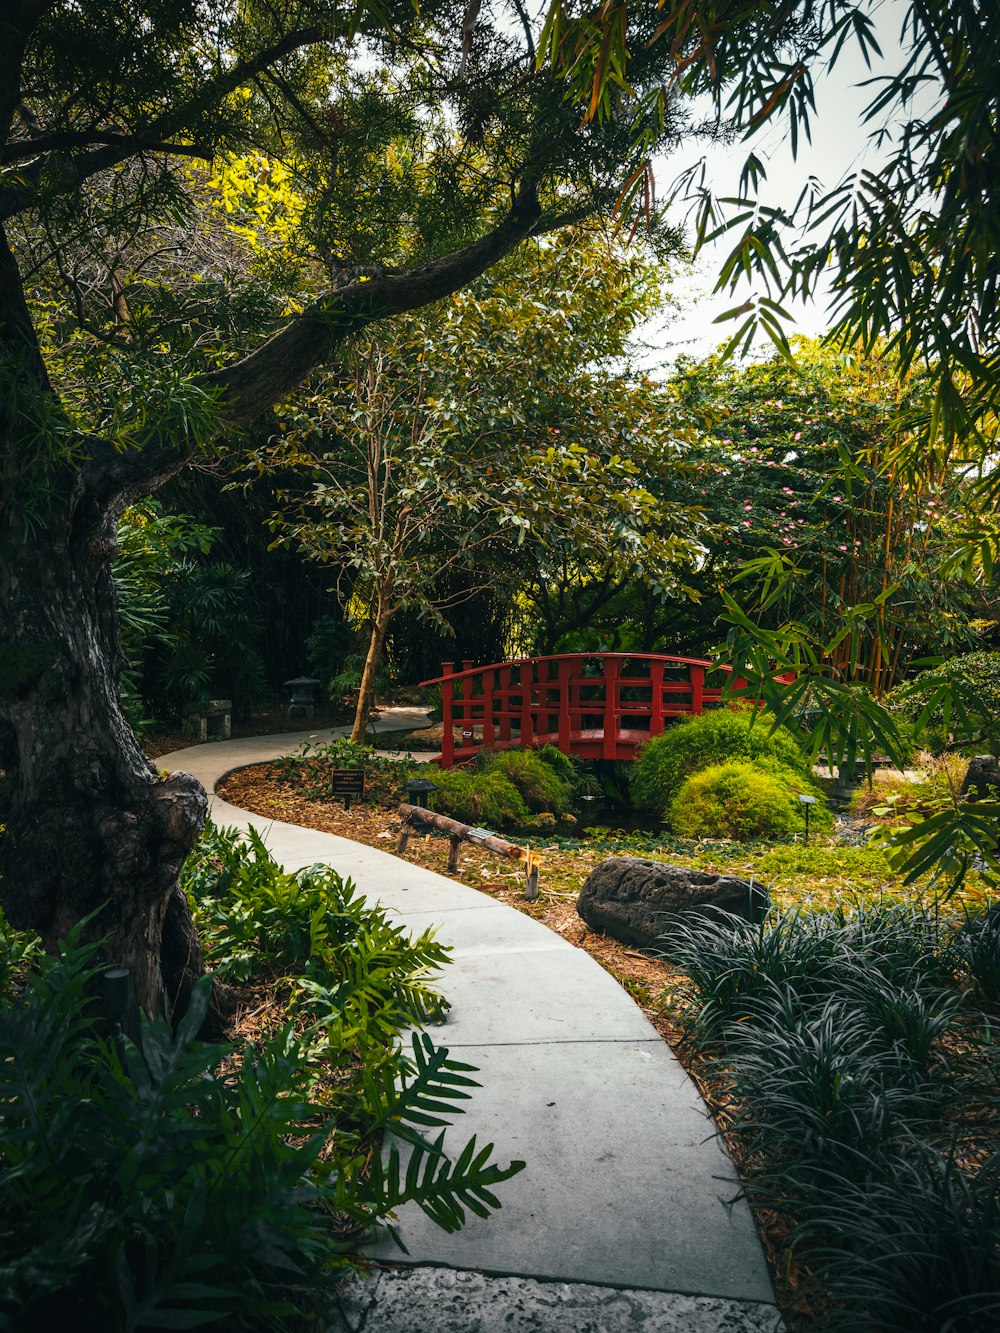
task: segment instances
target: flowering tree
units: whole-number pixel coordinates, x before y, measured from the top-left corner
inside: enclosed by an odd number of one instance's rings
[[[716,359],[684,367],[673,386],[688,409],[708,413],[714,423],[695,451],[695,476],[685,494],[704,503],[720,527],[708,538],[709,556],[699,578],[713,615],[722,612],[721,592],[729,592],[767,628],[795,621],[832,646],[826,662],[841,680],[867,683],[877,695],[889,689],[912,658],[931,652],[952,652],[971,642],[972,591],[941,575],[939,558],[962,512],[962,473],[955,466],[913,475],[887,465],[921,384],[901,389],[892,358],[844,357],[804,341],[796,346],[798,369],[779,359],[735,368]]]

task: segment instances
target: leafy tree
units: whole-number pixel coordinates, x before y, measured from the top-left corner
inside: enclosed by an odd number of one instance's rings
[[[232,695],[240,708],[257,701],[263,690],[262,663],[255,644],[261,627],[250,592],[250,574],[224,561],[208,559],[218,531],[184,516],[164,515],[153,501],[126,511],[119,526],[119,554],[114,564],[124,660],[122,689],[132,727],[148,710],[157,717],[177,716],[215,695]]]
[[[834,644],[828,666],[841,679],[866,682],[877,694],[889,689],[916,657],[952,652],[974,640],[969,621],[976,602],[969,589],[941,574],[940,561],[964,509],[963,478],[953,467],[915,478],[888,464],[922,382],[900,385],[892,357],[845,356],[805,341],[796,344],[796,367],[778,358],[737,368],[716,358],[681,367],[673,385],[687,410],[706,414],[714,423],[691,454],[696,468],[685,497],[703,503],[716,526],[706,539],[709,554],[698,576],[708,612],[718,620],[730,596],[768,628],[794,621],[833,641],[848,622],[853,630]]]
[[[678,565],[694,558],[698,513],[659,504],[648,489],[649,473],[674,466],[673,452],[650,424],[650,400],[628,380],[591,364],[623,346],[624,335],[645,303],[638,282],[631,312],[619,295],[634,261],[592,247],[582,288],[574,292],[564,267],[584,268],[579,251],[570,260],[561,240],[524,263],[521,285],[501,276],[502,312],[490,279],[458,297],[440,318],[400,320],[397,336],[358,344],[352,383],[337,382],[300,396],[281,413],[279,440],[258,453],[258,469],[269,471],[277,461],[312,473],[312,486],[298,502],[293,491],[275,526],[313,559],[337,569],[339,590],[350,611],[368,625],[368,644],[351,739],[364,738],[377,670],[391,619],[407,609],[443,624],[452,605],[503,579],[523,590],[525,578],[544,581],[546,569],[602,563],[673,590],[679,582]]]
[[[982,430],[984,443],[993,434],[1000,386],[998,277],[1000,168],[996,69],[1000,55],[1000,15],[990,0],[909,0],[899,7],[899,49],[888,53],[884,73],[873,74],[863,124],[882,161],[875,170],[858,169],[828,188],[810,178],[793,208],[768,207],[760,195],[766,168],[754,145],[754,137],[780,123],[787,130],[794,153],[810,133],[817,78],[835,67],[847,49],[856,48],[867,61],[881,54],[873,21],[881,0],[794,0],[790,3],[719,0],[659,5],[654,41],[670,50],[673,75],[658,89],[630,82],[648,56],[634,57],[652,5],[633,6],[614,0],[596,12],[566,0],[551,0],[543,56],[568,75],[578,96],[589,95],[588,114],[599,120],[620,118],[622,105],[667,107],[680,94],[710,97],[717,121],[748,141],[738,197],[719,198],[698,164],[675,183],[671,194],[695,205],[698,243],[729,237],[734,243],[720,270],[718,289],[736,288],[745,275],[760,281],[760,293],[728,313],[739,325],[732,341],[738,346],[761,328],[785,351],[783,299],[791,295],[814,296],[833,268],[836,343],[871,352],[884,341],[897,356],[902,373],[923,362],[932,381],[922,436],[947,441]],[[984,489],[996,500],[996,477],[984,480]],[[638,172],[633,189],[645,184]]]
[[[870,353],[882,344],[897,357],[901,373],[923,365],[928,388],[896,453],[896,465],[918,477],[940,472],[942,457],[955,457],[967,470],[970,521],[956,544],[955,565],[988,584],[1000,546],[1000,474],[994,463],[1000,380],[1000,244],[1000,138],[997,133],[1000,12],[989,0],[906,0],[898,62],[874,79],[864,122],[883,157],[880,168],[852,172],[828,189],[810,179],[793,209],[769,207],[760,198],[766,168],[750,142],[736,199],[718,199],[697,166],[676,183],[674,197],[687,196],[695,206],[699,244],[727,236],[736,239],[720,270],[719,289],[736,289],[745,275],[756,279],[762,290],[727,313],[738,324],[731,350],[764,329],[786,354],[784,297],[815,295],[832,267],[835,308],[831,341]],[[542,55],[570,79],[578,97],[589,92],[588,114],[597,120],[621,118],[621,105],[666,106],[675,95],[699,92],[712,97],[718,122],[747,138],[783,120],[795,150],[813,115],[815,77],[833,67],[849,43],[867,58],[877,47],[872,19],[879,0],[800,0],[761,4],[740,0],[667,4],[652,41],[670,50],[674,75],[660,89],[630,87],[631,55],[650,8],[613,0],[596,12],[561,0],[551,0]],[[870,756],[873,743],[901,758],[902,748],[893,720],[851,684],[831,679],[826,668],[839,636],[814,635],[800,626],[760,634],[739,607],[733,607],[734,654],[783,718],[791,718],[809,695],[820,711],[812,743],[853,760],[859,750]],[[959,878],[974,853],[987,858],[996,873],[995,847],[958,803],[911,836],[905,865],[913,875],[932,862],[954,862]],[[797,668],[797,683],[778,697],[772,663]],[[634,178],[634,188],[649,191],[649,162]],[[867,612],[859,608],[842,632],[852,636]]]
[[[205,795],[189,776],[159,776],[146,761],[121,715],[112,562],[119,514],[218,442],[270,409],[368,324],[432,303],[459,289],[525,241],[611,206],[639,162],[636,116],[586,123],[558,73],[535,69],[537,34],[519,5],[482,15],[462,38],[464,6],[449,0],[342,8],[328,0],[277,0],[266,5],[194,0],[19,0],[0,14],[0,502],[0,739],[2,904],[13,922],[37,929],[50,948],[74,922],[94,913],[87,931],[107,938],[107,957],[132,968],[136,1001],[153,1017],[183,1005],[202,967],[176,874],[204,819]],[[639,114],[651,141],[668,146],[682,130],[680,112]],[[672,60],[662,45],[639,56],[635,80],[658,84]],[[208,165],[227,163],[235,185],[213,213]],[[294,175],[305,206],[292,212],[274,163]]]

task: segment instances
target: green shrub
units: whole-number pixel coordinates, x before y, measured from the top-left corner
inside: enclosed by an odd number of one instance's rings
[[[713,710],[670,727],[660,736],[653,738],[643,746],[632,766],[631,791],[634,804],[641,810],[663,817],[671,806],[686,778],[693,773],[729,760],[772,761],[797,775],[796,780],[807,784],[805,791],[815,787],[810,768],[787,728],[771,729],[773,720],[769,715],[725,708]]]
[[[958,687],[957,706],[946,716],[943,704],[932,707],[921,731],[915,733],[917,740],[934,754],[940,752],[948,742],[950,732],[960,739],[964,736],[974,736],[983,731],[992,732],[994,747],[1000,742],[1000,735],[996,734],[997,720],[1000,716],[1000,652],[978,651],[953,657],[899,685],[889,692],[884,701],[891,711],[915,724],[947,684]]]
[[[70,940],[59,958],[42,956],[18,994],[0,997],[0,1160],[4,1189],[0,1221],[0,1328],[73,1328],[83,1333],[213,1324],[244,1330],[291,1330],[329,1307],[329,1281],[345,1270],[352,1239],[412,1200],[447,1231],[461,1227],[467,1208],[481,1217],[498,1205],[491,1189],[523,1166],[497,1167],[473,1140],[452,1160],[441,1129],[468,1096],[474,1070],[415,1032],[404,1053],[398,1037],[401,1026],[420,1021],[422,1003],[400,995],[400,980],[418,981],[443,952],[430,953],[425,935],[414,943],[352,896],[349,885],[308,871],[305,878],[285,876],[257,842],[250,847],[226,830],[212,830],[186,885],[199,906],[210,950],[221,963],[248,938],[257,942],[255,978],[265,980],[273,962],[305,962],[306,976],[292,977],[307,1024],[281,1023],[256,1043],[208,1045],[195,1039],[209,1002],[208,979],[201,983],[177,1032],[143,1021],[137,1045],[108,1043],[92,1030],[96,948]],[[405,1171],[396,1145],[383,1160],[380,1140],[389,1131],[411,1147]]]
[[[411,761],[395,759],[368,746],[352,742],[346,737],[339,737],[327,742],[306,741],[295,754],[274,760],[273,764],[281,779],[300,790],[308,799],[319,800],[329,799],[332,774],[335,769],[363,769],[365,773],[364,803],[373,805],[394,803],[405,798],[405,783],[415,767]]]
[[[207,962],[225,981],[244,981],[266,973],[289,978],[297,1006],[337,1026],[339,1042],[360,1040],[371,1029],[383,1040],[403,1025],[439,1019],[448,1004],[430,982],[448,960],[449,949],[437,943],[429,930],[412,939],[356,893],[354,885],[328,866],[316,865],[291,874],[280,869],[252,828],[245,842],[233,830],[209,828],[204,844],[207,854],[194,859],[199,869],[185,872],[182,882],[188,891]]]
[[[569,812],[573,801],[572,776],[568,779],[560,774],[548,754],[529,750],[509,750],[496,752],[489,761],[486,772],[501,774],[518,790],[530,811],[547,812],[560,816]],[[569,773],[573,772],[572,764],[568,763]]]
[[[432,796],[432,804],[440,812],[464,823],[497,829],[511,825],[527,825],[531,823],[531,814],[519,791],[502,773],[494,771],[474,772],[459,768],[447,770],[426,765],[422,770],[439,788]]]
[[[781,779],[747,762],[730,761],[711,766],[688,777],[669,808],[668,817],[673,832],[685,837],[725,838],[740,841],[783,836],[802,826],[798,800]]]

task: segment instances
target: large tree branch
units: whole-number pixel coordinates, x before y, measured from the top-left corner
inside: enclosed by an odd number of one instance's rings
[[[219,400],[217,434],[247,424],[288,394],[347,337],[375,321],[430,304],[465,286],[533,234],[549,229],[542,220],[535,181],[524,182],[508,214],[494,229],[475,243],[408,273],[363,277],[321,298],[243,360],[203,378],[199,386]],[[185,465],[199,445],[189,438],[164,438],[160,432],[136,448],[121,452],[110,441],[94,440],[79,479],[89,500],[82,520],[99,528],[106,510],[128,504],[156,489]]]
[[[430,304],[464,287],[540,228],[541,218],[535,182],[528,182],[522,187],[509,213],[495,229],[469,246],[410,272],[359,279],[318,300],[305,312],[242,361],[209,377],[209,386],[222,394],[228,426],[243,426],[290,391],[347,336],[376,321]]]
[[[7,164],[28,159],[37,159],[40,155],[75,148],[125,149],[129,155],[151,152],[211,160],[215,153],[209,146],[179,143],[132,134],[122,134],[105,131],[71,131],[67,130],[44,135],[37,138],[10,141],[0,152],[0,162]]]

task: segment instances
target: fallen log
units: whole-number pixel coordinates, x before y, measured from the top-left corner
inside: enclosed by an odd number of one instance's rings
[[[401,854],[405,851],[412,833],[421,826],[427,831],[434,829],[447,835],[450,841],[448,871],[453,874],[458,870],[459,852],[462,842],[468,842],[486,849],[507,859],[523,863],[526,868],[525,896],[530,902],[539,898],[538,879],[540,860],[534,851],[517,845],[495,835],[491,831],[471,826],[419,806],[403,803],[398,808],[403,824],[397,844],[397,853]]]

